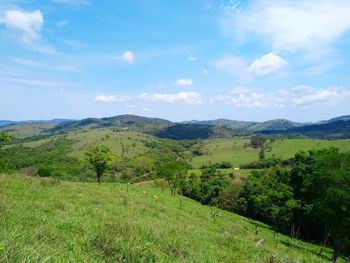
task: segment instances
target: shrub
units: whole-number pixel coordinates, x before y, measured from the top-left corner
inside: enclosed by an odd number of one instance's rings
[[[48,167],[43,167],[39,169],[37,173],[39,175],[37,176],[44,177],[51,177],[53,173],[52,169]]]

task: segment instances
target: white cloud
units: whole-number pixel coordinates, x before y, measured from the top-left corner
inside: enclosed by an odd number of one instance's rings
[[[189,86],[193,85],[193,80],[189,78],[188,79],[180,78],[182,79],[178,79],[175,83],[176,85],[181,86]]]
[[[178,93],[162,93],[164,94],[159,93],[155,93],[151,94],[147,93],[143,93],[138,97],[141,99],[145,101],[152,102],[164,102],[169,103],[182,102],[188,104],[200,104],[202,101],[201,95],[199,93],[195,92],[180,92]]]
[[[194,61],[198,60],[198,58],[193,56],[189,56],[187,57],[188,61]]]
[[[207,75],[208,74],[208,70],[207,69],[203,69],[202,71],[203,75]]]
[[[127,95],[99,95],[93,99],[96,101],[106,103],[118,102],[122,102],[129,101],[131,98]]]
[[[343,88],[332,88],[324,90],[320,89],[316,90],[312,93],[311,94],[303,95],[294,99],[293,101],[295,105],[308,105],[323,102],[327,102],[334,103],[340,100],[350,97],[350,90],[346,90]]]
[[[245,40],[253,34],[264,39],[276,50],[294,51],[300,49],[311,48],[329,45],[339,37],[350,29],[350,1],[346,0],[331,1],[321,0],[298,1],[292,0],[272,0],[268,1],[260,0],[254,0],[249,4],[237,11],[237,9],[222,21],[222,25],[225,32],[229,34],[233,34],[237,40]]]
[[[40,39],[40,32],[42,28],[44,21],[43,15],[40,10],[36,10],[31,12],[27,12],[19,10],[7,10],[4,17],[0,20],[0,24],[4,24],[7,29],[17,31],[21,34],[21,41],[28,43]]]
[[[142,108],[141,110],[144,112],[149,112],[152,111],[148,108]]]
[[[271,52],[254,61],[248,68],[248,72],[254,75],[264,75],[269,74],[282,68],[287,65],[287,63],[284,59],[277,55]]]
[[[291,106],[310,105],[320,103],[334,104],[345,99],[350,98],[350,90],[340,87],[334,87],[323,89],[315,88],[303,85],[301,85],[291,89],[290,91],[282,89],[272,92],[263,92],[251,89],[248,89],[240,87],[230,94],[216,96],[209,101],[212,103],[220,103],[233,105],[235,107],[261,107],[265,108],[270,107],[282,107]]]
[[[123,60],[130,64],[132,64],[134,62],[135,58],[135,56],[133,52],[129,51],[125,51],[123,55]]]

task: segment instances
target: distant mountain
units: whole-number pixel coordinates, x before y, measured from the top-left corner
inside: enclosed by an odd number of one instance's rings
[[[0,127],[5,127],[13,124],[17,122],[5,120],[0,120]]]
[[[120,116],[101,118],[89,118],[81,120],[67,122],[60,124],[50,130],[53,132],[65,132],[78,130],[83,129],[106,128],[113,128],[119,130],[124,129],[137,131],[144,132],[151,132],[155,131],[160,130],[174,124],[167,120],[156,118],[150,118],[133,115],[118,115]]]
[[[32,120],[20,121],[16,121],[0,120],[0,127],[4,127],[12,125],[20,125],[27,124],[25,125],[32,124],[41,124],[39,123],[48,124],[58,124],[70,121],[73,121],[70,119],[53,119],[51,120]]]
[[[285,119],[274,119],[276,120],[271,120],[259,123],[256,124],[249,127],[249,130],[255,131],[270,130],[286,130],[291,128],[298,127],[305,125],[305,124],[293,122]]]
[[[260,131],[260,133],[267,134],[272,134],[293,135],[301,135],[306,136],[312,138],[330,138],[328,139],[337,138],[350,138],[350,120],[335,120],[338,118],[334,118],[325,123],[308,125],[303,126],[299,127],[295,127],[285,130],[266,130]]]
[[[134,115],[119,115],[119,116],[100,118],[88,118],[80,120],[57,119],[49,120],[11,121],[5,120],[0,120],[0,128],[20,132],[23,134],[37,134],[64,133],[72,131],[85,130],[103,128],[111,128],[117,130],[128,130],[142,132],[152,134],[160,137],[176,139],[194,139],[243,135],[247,135],[255,133],[293,135],[299,135],[311,137],[330,138],[348,137],[350,132],[348,128],[348,122],[350,122],[350,115],[339,116],[334,118],[316,123],[300,123],[294,122],[284,119],[276,119],[263,122],[245,121],[241,121],[225,119],[207,120],[199,121],[195,120],[177,123],[158,118],[151,118]],[[33,125],[33,131],[24,133],[24,130],[30,131],[29,125]]]
[[[258,124],[258,122],[242,121],[233,120],[225,119],[218,119],[214,120],[208,120],[200,121],[194,120],[186,122],[182,122],[184,123],[191,124],[206,125],[210,125],[221,126],[226,127],[232,129],[248,129],[252,126]]]
[[[271,130],[285,130],[289,128],[303,126],[301,125],[305,125],[301,123],[298,123],[283,119],[279,119],[271,120],[263,122],[243,121],[232,120],[226,119],[215,119],[217,120],[196,121],[184,122],[187,123],[206,125],[210,125],[221,126],[226,127],[232,129],[242,129],[244,130],[254,132],[252,131]]]
[[[343,120],[343,121],[347,121],[350,120],[350,115],[345,115],[341,116],[329,119],[330,120],[324,120],[317,123],[315,124],[320,124],[333,122]]]

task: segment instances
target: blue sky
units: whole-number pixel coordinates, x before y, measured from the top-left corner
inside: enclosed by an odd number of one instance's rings
[[[176,121],[186,120],[223,118],[260,121],[278,118],[286,118],[295,121],[316,121],[350,113],[350,2],[346,0],[320,0],[301,1],[297,0],[244,1],[226,0],[184,0],[170,1],[158,0],[104,1],[82,0],[17,0],[1,0],[0,5],[0,119],[22,120],[35,119],[103,117],[129,113],[140,115],[164,118]]]

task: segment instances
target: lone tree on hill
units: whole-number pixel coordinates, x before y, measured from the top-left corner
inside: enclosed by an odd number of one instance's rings
[[[171,196],[175,196],[178,188],[186,177],[187,171],[186,167],[181,163],[175,162],[170,162],[165,165],[159,169],[158,169],[157,173],[159,177],[163,178],[168,182],[171,192]]]
[[[101,178],[102,176],[109,167],[111,162],[115,159],[116,159],[116,155],[112,152],[111,148],[108,147],[104,145],[99,145],[95,146],[90,146],[86,153],[85,154],[85,158],[86,162],[90,169],[94,170],[96,174],[96,178],[98,183],[100,184],[101,182]]]

